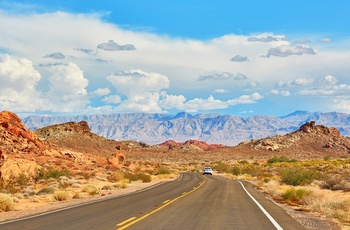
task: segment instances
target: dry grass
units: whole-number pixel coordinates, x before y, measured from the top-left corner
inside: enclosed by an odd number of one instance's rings
[[[58,201],[62,201],[69,200],[71,197],[70,193],[66,191],[56,191],[53,195],[54,200]]]
[[[0,193],[0,212],[6,212],[14,210],[14,204],[13,200],[9,195]]]

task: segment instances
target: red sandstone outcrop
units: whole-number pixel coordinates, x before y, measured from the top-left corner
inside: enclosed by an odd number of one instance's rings
[[[218,144],[207,144],[207,143],[203,141],[193,140],[188,140],[184,142],[176,142],[172,140],[168,140],[168,141],[162,143],[157,146],[164,147],[169,149],[180,148],[195,149],[200,150],[198,149],[205,150],[212,150],[222,148],[226,147],[224,146],[226,145]]]
[[[26,127],[23,124],[19,117],[15,114],[8,111],[4,111],[0,113],[0,125],[1,129],[6,133],[1,135],[9,135],[8,134],[12,136],[12,140],[15,140],[19,138],[24,138],[27,142],[28,144],[32,143],[33,144],[41,151],[45,150],[45,144],[32,132]],[[5,140],[4,136],[1,138]]]

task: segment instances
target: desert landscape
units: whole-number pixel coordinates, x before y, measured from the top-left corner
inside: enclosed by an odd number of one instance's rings
[[[103,199],[140,190],[161,182],[177,178],[180,172],[200,172],[206,166],[213,168],[214,174],[229,178],[248,181],[267,197],[282,206],[295,218],[309,229],[350,229],[350,137],[342,136],[338,129],[308,122],[292,133],[243,142],[235,146],[227,146],[220,144],[208,144],[204,141],[190,140],[183,142],[177,142],[170,140],[160,144],[154,145],[133,141],[114,141],[92,133],[87,122],[71,122],[45,127],[31,132],[16,114],[4,110],[0,115],[0,176],[0,221],[8,220],[98,199]]]

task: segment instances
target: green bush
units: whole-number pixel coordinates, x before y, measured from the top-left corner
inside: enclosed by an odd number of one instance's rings
[[[56,169],[51,167],[47,169],[43,169],[43,168],[39,170],[37,176],[34,178],[36,182],[37,181],[41,179],[45,179],[52,178],[57,179],[62,176],[70,177],[71,175],[70,171],[67,168],[63,167],[60,169]]]
[[[300,204],[302,204],[305,198],[309,196],[312,192],[309,190],[304,189],[300,188],[301,189],[290,188],[292,189],[289,189],[282,194],[282,196],[286,201],[295,203]]]
[[[169,170],[167,167],[162,166],[162,167],[157,168],[157,173],[156,171],[155,175],[170,174],[171,174],[170,168]]]
[[[130,181],[136,181],[140,180],[144,183],[149,182],[151,182],[152,179],[150,175],[148,174],[143,173],[141,172],[135,173],[125,172],[124,174],[124,178],[128,179]]]
[[[14,210],[14,206],[13,199],[8,195],[0,193],[0,212],[5,212]]]
[[[232,170],[232,173],[237,176],[238,175],[242,174],[241,173],[241,171],[240,167],[236,166],[234,166]]]
[[[304,169],[300,167],[296,167],[294,168],[290,168],[284,169],[281,173],[281,179],[284,183],[295,186],[311,184],[314,179],[315,179],[317,175],[316,171]]]
[[[293,159],[289,159],[289,158],[285,156],[281,156],[279,157],[273,157],[269,159],[268,159],[267,163],[273,163],[288,162],[295,162],[297,161]]]

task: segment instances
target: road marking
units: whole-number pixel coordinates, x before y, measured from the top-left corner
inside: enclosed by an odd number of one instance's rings
[[[163,202],[163,204],[167,203],[171,200],[167,200]]]
[[[138,218],[117,229],[118,230],[123,230],[146,218],[151,215],[157,212],[167,206],[179,199],[195,191],[201,187],[204,184],[205,180],[201,182],[200,185],[186,193],[179,196],[173,199],[168,201],[168,202],[156,209],[146,214],[145,215]]]
[[[261,210],[267,217],[270,221],[276,228],[276,229],[280,230],[284,230],[283,229],[273,218],[262,206],[246,189],[242,182],[241,181],[237,181],[240,183],[244,190],[248,195],[257,205]]]
[[[133,218],[130,218],[116,225],[117,226],[121,226],[137,218],[135,217],[131,217]]]

